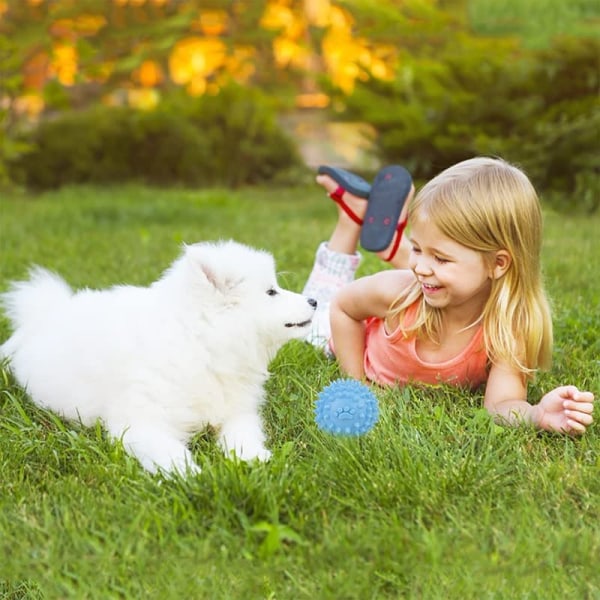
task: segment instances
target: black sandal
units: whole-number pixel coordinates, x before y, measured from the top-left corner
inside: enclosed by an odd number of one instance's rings
[[[372,186],[365,180],[359,176],[347,170],[340,168],[321,165],[318,169],[318,174],[325,174],[329,176],[345,190],[360,198],[368,198]]]
[[[398,223],[400,215],[412,188],[412,176],[403,166],[393,165],[382,168],[377,175],[371,187],[368,204],[361,230],[360,239],[361,246],[366,250],[373,252],[379,252],[389,247],[396,233],[397,235],[395,244],[386,260],[391,260],[397,251],[406,222]]]

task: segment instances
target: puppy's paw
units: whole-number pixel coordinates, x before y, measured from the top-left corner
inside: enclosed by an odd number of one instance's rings
[[[263,462],[268,461],[271,457],[271,452],[267,449],[264,446],[250,443],[239,444],[232,448],[227,446],[223,448],[226,455],[232,458],[241,460],[245,462],[258,461]]]
[[[220,445],[226,456],[234,455],[237,459],[248,462],[253,460],[266,461],[271,457],[271,452],[264,447],[265,437],[262,430],[260,418],[257,414],[245,414],[229,420],[223,424],[219,441]]]

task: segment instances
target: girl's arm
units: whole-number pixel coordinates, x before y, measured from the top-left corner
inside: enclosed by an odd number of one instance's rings
[[[350,376],[359,380],[365,378],[364,365],[365,335],[364,320],[370,317],[376,317],[384,319],[391,304],[406,287],[414,280],[414,275],[410,271],[396,270],[386,270],[370,276],[363,277],[352,282],[339,291],[331,303],[330,316],[332,337],[335,354],[341,369]]]
[[[550,391],[535,406],[527,402],[526,383],[521,375],[500,364],[492,366],[486,387],[484,406],[500,423],[514,425],[525,423],[531,424],[540,429],[571,434],[583,434],[588,426],[593,422],[593,408],[594,396],[591,392],[580,391],[574,386],[562,386]]]

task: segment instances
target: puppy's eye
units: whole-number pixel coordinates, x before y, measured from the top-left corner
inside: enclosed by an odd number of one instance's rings
[[[266,293],[270,296],[274,296],[278,294],[278,292],[276,289],[272,288],[269,288]]]

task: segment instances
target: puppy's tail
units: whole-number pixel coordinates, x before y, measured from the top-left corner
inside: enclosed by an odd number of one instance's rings
[[[73,291],[61,277],[43,268],[36,266],[31,269],[29,273],[30,278],[26,281],[17,281],[12,283],[8,291],[0,295],[0,303],[4,309],[6,315],[11,322],[14,330],[34,326],[41,320],[51,319],[56,307],[62,304],[73,295]]]

